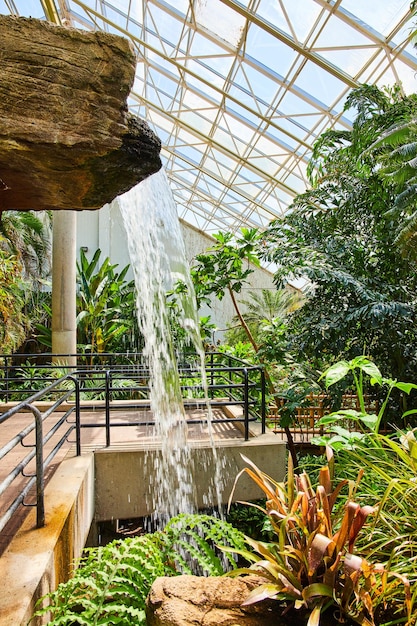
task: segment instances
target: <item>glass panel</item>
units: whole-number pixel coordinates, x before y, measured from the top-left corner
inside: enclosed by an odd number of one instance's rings
[[[32,17],[40,19],[45,19],[45,15],[41,4],[39,0],[14,0],[14,4],[18,12],[18,15],[25,17]],[[4,13],[9,14],[10,12],[7,7]]]
[[[393,29],[395,24],[399,22],[403,16],[407,14],[409,10],[410,2],[402,0],[379,0],[375,2],[366,1],[358,2],[358,0],[344,0],[342,4],[342,8],[348,11],[381,34],[386,35],[390,33]]]
[[[237,46],[241,38],[245,22],[245,18],[218,0],[210,0],[210,2],[198,2],[194,4],[196,21],[205,28],[211,31],[221,38],[233,45]]]
[[[312,62],[308,61],[298,76],[297,81],[297,86],[323,103],[335,101],[345,86],[343,82],[330,74]]]
[[[263,29],[256,25],[252,24],[249,29],[246,41],[246,53],[269,68],[285,76],[296,56],[296,52],[276,38],[268,33]]]
[[[311,27],[316,21],[320,13],[320,7],[316,3],[309,0],[293,0],[287,1],[279,0],[275,2],[271,2],[268,0],[263,0],[258,8],[257,13],[265,19],[279,28],[291,36],[295,36],[296,41],[304,42],[309,32]]]

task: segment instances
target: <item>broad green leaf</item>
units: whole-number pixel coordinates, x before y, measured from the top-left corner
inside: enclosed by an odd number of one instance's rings
[[[361,369],[374,379],[380,384],[382,384],[382,375],[378,367],[372,362],[367,360],[368,361],[363,362],[359,367]]]
[[[336,383],[341,380],[347,375],[350,370],[349,362],[343,360],[333,365],[324,372],[323,376],[325,377],[325,381],[326,387],[328,387]]]
[[[399,389],[408,395],[413,389],[417,389],[417,385],[412,383],[408,383],[397,381],[396,381],[393,386]]]
[[[323,583],[312,583],[303,589],[302,595],[305,600],[309,600],[314,597],[318,596],[322,596],[326,597],[333,598],[333,589],[329,586]]]

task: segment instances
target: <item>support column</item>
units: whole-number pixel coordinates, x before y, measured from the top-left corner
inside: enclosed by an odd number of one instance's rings
[[[52,354],[76,354],[76,211],[64,210],[56,210],[53,215],[52,269]],[[76,357],[64,358],[68,365],[76,365]],[[60,363],[64,359],[60,358]]]

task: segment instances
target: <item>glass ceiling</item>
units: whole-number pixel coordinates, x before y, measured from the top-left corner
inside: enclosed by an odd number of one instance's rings
[[[162,155],[181,219],[206,232],[234,231],[243,226],[265,227],[271,219],[284,213],[294,196],[307,188],[306,169],[313,142],[327,127],[349,128],[353,112],[343,113],[343,105],[350,89],[360,83],[372,83],[382,87],[400,83],[406,95],[416,90],[417,52],[407,40],[417,19],[410,16],[409,0],[56,0],[0,0],[0,12],[52,20],[78,28],[107,31],[130,38],[137,52],[136,77],[129,101],[131,112],[147,120],[163,142]]]

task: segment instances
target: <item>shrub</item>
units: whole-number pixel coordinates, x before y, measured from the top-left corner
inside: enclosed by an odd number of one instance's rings
[[[308,613],[307,626],[317,626],[323,613],[330,608],[341,621],[351,620],[362,625],[370,626],[376,624],[374,608],[389,598],[392,604],[389,609],[400,612],[400,622],[410,618],[411,602],[409,582],[405,577],[379,564],[374,564],[353,551],[358,535],[369,515],[374,515],[377,509],[367,504],[362,506],[353,500],[363,472],[358,473],[357,481],[342,480],[334,489],[332,483],[334,460],[330,448],[328,454],[329,464],[321,469],[315,491],[307,474],[294,475],[290,461],[287,484],[278,483],[261,471],[248,458],[243,459],[249,464],[238,476],[246,472],[266,494],[265,512],[269,517],[274,533],[275,540],[270,542],[257,541],[247,537],[246,541],[253,551],[245,550],[239,553],[252,563],[251,568],[241,568],[231,572],[232,576],[257,573],[266,581],[254,590],[245,601],[245,605],[265,600],[278,600],[283,603],[283,610],[302,609]],[[332,512],[335,504],[344,486],[349,489],[345,505],[337,516]],[[394,596],[399,587],[405,591],[399,600]]]
[[[224,520],[204,515],[183,514],[171,519],[163,531],[111,542],[105,546],[87,549],[72,577],[68,582],[59,585],[57,590],[42,598],[42,607],[34,614],[38,616],[50,613],[49,626],[82,624],[87,625],[110,624],[133,624],[146,626],[145,601],[153,581],[160,576],[172,576],[182,573],[206,575],[219,575],[236,565],[234,550],[244,548],[244,536]],[[232,551],[223,558],[217,543],[227,544]]]

